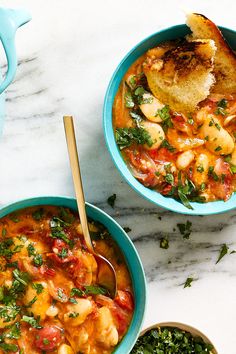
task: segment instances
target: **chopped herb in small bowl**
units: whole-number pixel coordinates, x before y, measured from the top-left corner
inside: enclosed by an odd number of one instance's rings
[[[172,322],[168,322],[164,323],[160,323],[150,327],[142,332],[133,349],[131,354],[200,354],[218,354],[218,353],[209,339],[202,333],[196,329],[190,326],[184,324]]]

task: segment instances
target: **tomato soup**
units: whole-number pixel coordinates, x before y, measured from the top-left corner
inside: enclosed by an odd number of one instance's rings
[[[107,354],[112,353],[116,345],[121,341],[127,330],[132,318],[134,307],[131,279],[123,256],[105,227],[98,223],[91,221],[89,227],[96,252],[107,258],[113,265],[117,273],[118,291],[115,299],[111,299],[107,290],[97,284],[97,262],[93,255],[89,253],[85,245],[78,216],[67,208],[48,206],[27,208],[0,219],[0,353],[37,354],[47,353],[72,354]]]

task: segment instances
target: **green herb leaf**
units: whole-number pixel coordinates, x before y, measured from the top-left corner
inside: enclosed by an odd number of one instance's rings
[[[32,285],[31,285],[34,290],[35,288],[37,295],[38,295],[42,293],[44,288],[42,284],[40,283],[32,283]]]
[[[135,128],[117,128],[115,133],[115,137],[117,144],[121,150],[125,148],[130,146],[131,144],[136,143],[140,145],[142,145],[146,144],[150,147],[152,146],[154,142],[151,138],[149,132],[142,127],[137,127]]]
[[[108,196],[107,202],[113,209],[114,207],[117,195],[115,194],[111,195],[109,198]]]
[[[165,148],[171,152],[174,152],[176,149],[171,145],[170,144],[165,138],[162,142],[160,147],[163,148]]]
[[[43,217],[44,213],[44,209],[42,208],[38,208],[40,209],[35,210],[32,214],[33,219],[37,221],[41,221]]]
[[[191,231],[192,224],[188,219],[186,223],[187,224],[179,223],[178,222],[177,226],[180,232],[184,239],[189,239],[190,233],[191,235],[192,229]]]
[[[162,109],[158,109],[156,115],[157,116],[159,116],[162,120],[163,122],[162,127],[163,125],[163,130],[166,132],[168,129],[169,128],[173,127],[173,123],[172,122],[170,113],[170,109],[168,105],[165,105]]]
[[[22,322],[26,322],[27,323],[32,327],[37,329],[41,329],[42,327],[39,323],[40,320],[39,316],[36,320],[33,316],[29,316],[23,315],[23,316],[21,320]]]
[[[190,277],[188,277],[185,282],[184,287],[184,288],[189,287],[193,286],[192,285],[192,282],[194,279]]]
[[[6,352],[14,352],[14,353],[18,351],[18,346],[16,344],[0,343],[0,348],[4,350]]]
[[[219,256],[217,262],[216,260],[216,264],[220,262],[223,257],[227,254],[229,249],[227,245],[225,244],[223,244],[221,248]]]
[[[164,238],[161,238],[160,243],[160,248],[164,249],[168,249],[169,247],[169,241],[166,237],[162,237]]]
[[[136,105],[135,104],[133,100],[132,94],[130,90],[127,90],[124,97],[125,101],[125,106],[128,108],[132,108]]]

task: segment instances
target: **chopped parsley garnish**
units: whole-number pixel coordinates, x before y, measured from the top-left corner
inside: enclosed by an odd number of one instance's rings
[[[53,238],[57,238],[62,240],[68,244],[71,248],[73,245],[73,241],[69,239],[67,234],[65,233],[64,228],[70,226],[70,224],[55,216],[50,220],[51,234],[49,235]]]
[[[215,181],[219,181],[219,177],[214,170],[214,166],[209,166],[208,172],[208,176],[212,177],[214,180]]]
[[[36,254],[33,259],[34,264],[36,267],[40,267],[43,263],[42,255],[40,254]]]
[[[58,287],[57,293],[58,299],[62,301],[62,302],[66,301],[67,297],[66,294],[65,294],[63,289],[59,288]]]
[[[128,108],[132,108],[136,105],[135,104],[133,100],[132,94],[130,90],[127,90],[124,97],[125,101],[125,106]]]
[[[37,301],[37,297],[36,296],[24,307],[29,308]]]
[[[37,253],[32,243],[30,243],[27,247],[27,249],[29,257],[33,256],[33,262],[36,267],[40,267],[43,263],[42,255]]]
[[[26,322],[27,323],[32,327],[37,329],[41,329],[43,327],[39,324],[40,318],[41,317],[37,317],[36,320],[33,316],[29,316],[23,315],[22,319],[21,320],[22,322]]]
[[[184,239],[189,239],[190,233],[191,235],[192,229],[191,231],[192,224],[188,219],[186,223],[187,224],[182,223],[178,223],[177,226],[180,232]]]
[[[200,187],[200,191],[204,191],[206,189],[206,185],[203,181],[203,183],[201,183]]]
[[[67,257],[68,255],[68,249],[66,248],[62,248],[60,252],[58,253],[58,257],[62,258],[63,259]]]
[[[133,96],[136,103],[140,105],[143,104],[152,103],[153,101],[153,96],[148,92],[141,86],[139,86],[135,89],[134,94],[134,96]],[[144,97],[144,94],[147,94],[147,97]]]
[[[85,286],[83,290],[77,288],[73,288],[71,291],[70,296],[72,298],[75,296],[81,297],[87,295],[97,295],[101,294],[102,295],[106,295],[107,293],[107,289],[104,288],[96,285],[91,285],[89,286]]]
[[[20,220],[18,217],[17,213],[13,213],[9,215],[10,221],[11,219],[14,223],[18,223]]]
[[[13,255],[14,253],[18,253],[21,249],[24,246],[22,245],[18,245],[13,248],[11,247],[14,246],[14,243],[12,239],[8,238],[0,242],[0,256],[2,256],[6,258],[6,259],[10,259]]]
[[[161,238],[160,243],[160,248],[164,249],[168,249],[169,247],[169,241],[166,237],[162,237],[164,238]]]
[[[201,164],[197,166],[197,171],[201,173],[204,172],[204,168],[202,164]]]
[[[215,112],[216,115],[221,115],[225,116],[227,113],[225,109],[227,108],[227,104],[228,104],[227,100],[223,98],[222,100],[221,98],[221,100],[217,102],[217,108]]]
[[[219,256],[216,262],[216,264],[220,262],[223,257],[228,253],[229,247],[225,244],[223,244],[221,248]]]
[[[7,234],[7,232],[6,228],[3,228],[2,231],[2,237],[5,237]]]
[[[158,116],[162,119],[163,125],[162,123],[163,129],[166,132],[168,129],[169,128],[173,127],[173,123],[172,122],[170,113],[170,109],[168,105],[165,105],[162,109],[158,109],[156,115],[157,116]]]
[[[117,195],[116,194],[112,194],[114,195],[109,196],[107,200],[107,202],[113,209],[114,207]]]
[[[196,188],[192,181],[187,178],[185,179],[184,183],[182,182],[181,177],[181,170],[178,175],[178,188],[177,190],[179,198],[183,204],[183,205],[189,209],[193,209],[193,208],[190,203],[190,201],[192,198],[192,196],[191,196],[193,192],[196,192]]]
[[[40,283],[32,283],[32,285],[31,285],[34,290],[35,288],[37,295],[38,295],[42,293],[44,288],[42,284]]]
[[[185,282],[184,287],[185,288],[193,286],[192,285],[192,283],[194,279],[190,277],[188,277]]]
[[[165,138],[162,142],[160,147],[163,148],[165,148],[171,152],[174,152],[176,150]]]
[[[230,170],[232,174],[236,174],[236,166],[232,164],[230,164]]]
[[[154,142],[151,137],[148,131],[146,130],[142,127],[136,127],[134,128],[117,128],[115,133],[115,137],[117,144],[121,150],[130,146],[134,143],[141,145],[147,144],[150,148],[152,146]]]
[[[21,334],[20,328],[20,324],[21,323],[17,322],[15,323],[11,326],[9,326],[9,330],[5,335],[4,333],[4,338],[15,339],[19,339]]]
[[[195,353],[202,354],[210,354],[213,346],[204,342],[202,338],[198,337],[194,337],[188,332],[186,332],[177,328],[169,327],[163,327],[150,330],[138,339],[134,347],[131,352],[131,354],[170,354],[191,354]]]
[[[133,230],[129,227],[123,227],[124,231],[127,233],[132,231]]]
[[[35,210],[32,214],[33,219],[37,221],[41,221],[43,217],[44,213],[44,209],[42,208],[38,208],[40,209]]]
[[[0,318],[4,319],[3,323],[4,322],[9,322],[15,319],[16,317],[19,313],[21,309],[19,305],[18,307],[15,303],[13,303],[0,308]]]
[[[222,150],[222,147],[221,146],[217,146],[215,149],[216,153],[217,152]]]
[[[136,125],[136,126],[140,128],[141,127],[141,123],[143,120],[142,116],[135,111],[133,110],[134,111],[130,111],[129,115],[130,113],[130,115],[133,119]]]
[[[169,184],[174,185],[174,178],[173,174],[169,173],[167,173],[165,177],[165,181]]]
[[[18,346],[16,344],[0,343],[0,348],[4,350],[6,352],[14,352],[14,353],[18,352]]]
[[[70,318],[75,318],[79,316],[79,313],[75,312],[71,312],[69,315]]]

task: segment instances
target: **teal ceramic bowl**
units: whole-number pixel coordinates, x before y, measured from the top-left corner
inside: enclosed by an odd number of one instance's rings
[[[112,110],[113,102],[121,81],[124,75],[133,62],[137,59],[149,49],[156,46],[161,42],[182,37],[191,32],[186,25],[177,25],[158,32],[145,39],[134,47],[125,57],[118,66],[112,77],[107,90],[104,103],[103,118],[104,133],[107,146],[113,160],[116,166],[122,175],[131,187],[148,200],[162,207],[178,213],[194,215],[206,215],[222,213],[230,210],[236,208],[236,193],[226,202],[221,201],[205,203],[191,203],[193,210],[187,208],[182,204],[172,198],[164,197],[159,193],[144,186],[135,178],[132,175],[125,163],[116,144],[113,130],[112,117]],[[230,29],[219,27],[228,42],[233,49],[236,49],[236,32]]]
[[[131,275],[133,286],[135,301],[135,308],[133,318],[127,333],[119,345],[113,353],[116,354],[128,354],[134,345],[138,337],[143,321],[146,302],[146,285],[144,271],[138,254],[133,244],[123,229],[119,226],[117,222],[108,215],[98,208],[86,202],[86,209],[88,217],[103,224],[109,231],[121,250],[124,256]],[[76,199],[67,197],[46,196],[44,197],[40,197],[23,200],[17,202],[3,207],[0,211],[0,219],[8,214],[27,207],[42,205],[50,205],[67,207],[73,210],[77,211]]]

